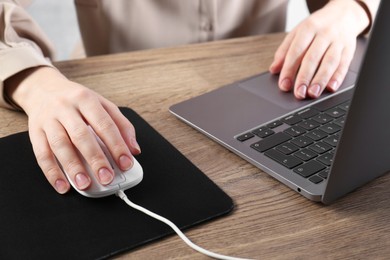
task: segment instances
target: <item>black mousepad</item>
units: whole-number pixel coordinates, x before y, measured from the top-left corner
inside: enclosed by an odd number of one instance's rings
[[[0,187],[0,259],[96,259],[107,258],[144,244],[174,233],[168,226],[129,207],[114,195],[105,198],[93,199],[82,196],[73,190],[65,195],[58,195],[47,181],[36,162],[27,132],[0,138],[0,172],[1,176]],[[135,112],[127,108],[121,108],[122,113],[133,123],[137,130],[137,139],[142,149],[142,154],[136,157],[144,169],[144,179],[140,184],[125,192],[130,200],[171,220],[181,228],[188,228],[200,223],[228,213],[233,209],[233,203],[230,197],[226,194]]]

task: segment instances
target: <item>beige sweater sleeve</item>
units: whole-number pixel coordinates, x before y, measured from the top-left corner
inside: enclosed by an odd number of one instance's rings
[[[4,84],[5,80],[23,70],[38,66],[52,66],[50,59],[54,53],[54,49],[46,36],[25,10],[20,3],[23,1],[0,0],[0,106],[10,108],[15,108],[4,94]]]

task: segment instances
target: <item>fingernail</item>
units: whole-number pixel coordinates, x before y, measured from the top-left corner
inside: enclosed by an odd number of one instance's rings
[[[83,173],[79,173],[75,176],[75,180],[76,184],[79,189],[84,189],[88,187],[90,183],[90,178],[84,174]]]
[[[135,138],[131,138],[130,140],[132,147],[138,151],[138,153],[141,153],[141,149]]]
[[[292,85],[292,81],[289,79],[287,78],[285,79],[281,82],[280,87],[283,91],[288,91],[290,90]]]
[[[99,179],[101,184],[105,185],[110,184],[114,177],[113,173],[106,168],[102,167],[98,172]]]
[[[55,185],[55,189],[56,189],[58,193],[62,194],[66,193],[68,189],[68,185],[67,184],[64,180],[60,179],[58,179],[57,181],[56,179]]]
[[[321,88],[319,84],[315,84],[311,85],[308,91],[311,97],[315,98],[319,97]]]
[[[303,84],[299,86],[296,93],[298,98],[303,99],[305,99],[306,98],[307,86]]]
[[[130,169],[133,163],[131,159],[127,156],[125,155],[121,155],[119,159],[119,163],[121,170],[125,171],[126,170]]]
[[[332,91],[337,91],[338,89],[338,85],[339,87],[338,81],[334,80],[332,80],[329,84],[329,86]]]

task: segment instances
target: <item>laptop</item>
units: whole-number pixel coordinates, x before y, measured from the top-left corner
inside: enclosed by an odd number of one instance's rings
[[[286,93],[279,90],[277,85],[278,77],[267,72],[224,86],[212,91],[171,106],[169,111],[188,124],[227,148],[300,194],[311,200],[329,204],[390,170],[390,117],[387,113],[390,109],[390,28],[387,24],[386,14],[390,13],[390,1],[382,1],[368,42],[359,39],[355,56],[343,84],[336,93],[326,93],[320,98],[301,101],[294,98],[292,93]]]

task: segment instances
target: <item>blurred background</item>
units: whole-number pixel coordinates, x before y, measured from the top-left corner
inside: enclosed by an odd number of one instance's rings
[[[42,27],[52,41],[57,51],[57,55],[56,60],[66,60],[72,58],[79,58],[83,57],[81,42],[73,0],[35,0],[27,8],[28,11]],[[289,4],[286,31],[289,31],[297,24],[309,14],[307,9],[305,0],[290,0]]]

